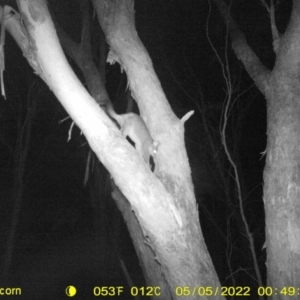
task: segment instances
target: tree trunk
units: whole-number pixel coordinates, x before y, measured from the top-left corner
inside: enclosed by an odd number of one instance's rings
[[[111,49],[109,58],[111,62],[118,61],[127,74],[130,87],[141,113],[152,135],[160,144],[156,162],[155,173],[152,173],[141,157],[122,135],[81,84],[68,64],[57,38],[56,33],[44,0],[19,1],[18,5],[23,15],[21,23],[16,14],[7,19],[7,25],[34,70],[48,85],[69,114],[85,135],[92,149],[111,174],[115,182],[129,202],[133,212],[129,218],[136,218],[142,233],[140,242],[146,244],[151,254],[146,256],[147,260],[158,266],[160,280],[166,280],[172,299],[180,298],[184,295],[197,300],[199,292],[204,299],[208,299],[215,292],[209,288],[204,291],[201,287],[220,287],[219,282],[201,232],[198,213],[184,141],[184,123],[191,114],[184,117],[180,120],[174,115],[158,81],[148,54],[139,39],[135,30],[134,19],[133,1],[129,0],[94,1],[95,8]],[[215,299],[221,298],[219,292]],[[165,300],[168,295],[161,295]],[[148,266],[145,259],[143,263]]]
[[[300,30],[300,1],[294,1],[290,21],[284,34],[280,38],[277,34],[273,35],[274,39],[273,44],[276,57],[275,65],[272,72],[264,67],[247,43],[245,37],[231,16],[228,8],[223,0],[214,0],[225,22],[228,26],[234,52],[242,62],[258,88],[265,96],[267,100],[267,132],[268,136],[267,145],[267,156],[264,174],[264,200],[266,220],[267,278],[267,284],[275,289],[291,286],[298,287],[300,283],[300,269],[299,265],[300,255],[300,245],[299,241],[300,227],[299,217],[300,213],[300,170],[299,166],[300,152],[300,93],[299,84],[300,46],[299,42]],[[271,15],[271,20],[273,32],[277,32],[274,19]],[[278,290],[278,297],[281,297]]]

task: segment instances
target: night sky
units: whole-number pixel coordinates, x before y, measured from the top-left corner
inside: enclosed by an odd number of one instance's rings
[[[35,281],[43,289],[53,289],[52,283],[64,286],[71,281],[83,287],[91,285],[128,285],[120,267],[119,258],[124,261],[133,280],[138,285],[145,284],[126,226],[111,197],[110,176],[92,156],[89,184],[83,185],[89,151],[89,146],[76,125],[72,132],[72,139],[68,142],[68,134],[72,121],[47,86],[33,72],[12,38],[7,33],[5,48],[5,71],[4,76],[7,99],[0,98],[0,199],[1,203],[0,224],[0,255],[5,255],[12,217],[15,212],[12,198],[17,189],[15,185],[18,138],[29,111],[34,110],[29,139],[29,148],[25,163],[22,200],[14,246],[11,270],[4,283],[25,285]],[[254,239],[261,271],[265,277],[264,224],[264,216],[262,199],[264,158],[262,154],[266,147],[266,102],[232,51],[230,41],[226,41],[226,28],[214,4],[207,1],[186,0],[142,0],[135,3],[137,31],[153,62],[155,70],[173,110],[179,118],[192,109],[196,112],[186,124],[186,143],[194,181],[202,228],[206,243],[222,285],[241,285],[255,286],[254,275],[248,244],[237,216],[239,210],[233,173],[223,150],[219,129],[226,96],[226,87],[221,65],[216,56],[215,50],[224,64],[227,55],[235,99],[227,129],[227,142],[240,174],[246,216]],[[250,45],[266,67],[272,69],[275,57],[272,48],[270,24],[267,12],[259,0],[232,0],[232,15],[244,33]],[[56,20],[75,41],[79,42],[81,23],[78,1],[49,1],[50,11]],[[125,95],[126,77],[121,73],[118,65],[111,66],[106,64],[107,90],[118,111],[126,109]],[[284,31],[290,16],[292,1],[275,1],[277,26],[280,32]],[[98,191],[100,202],[95,204],[91,199],[91,190],[93,186],[93,165],[97,165],[101,173]],[[94,58],[96,65],[99,45],[99,28],[97,19],[91,9]],[[230,238],[232,276],[229,271],[226,250]],[[76,73],[84,83],[83,76],[72,60],[68,58]],[[46,268],[53,275],[42,275]],[[99,252],[105,258],[106,266],[99,256]],[[39,280],[48,281],[44,287]],[[61,294],[50,295],[57,298]]]

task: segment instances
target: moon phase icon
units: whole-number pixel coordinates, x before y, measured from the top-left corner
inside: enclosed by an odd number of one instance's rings
[[[76,292],[76,288],[73,286],[68,286],[65,291],[67,295],[67,296],[71,297],[75,296],[77,291]]]

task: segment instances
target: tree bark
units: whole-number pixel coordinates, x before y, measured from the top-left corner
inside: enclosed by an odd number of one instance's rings
[[[127,74],[132,93],[138,104],[141,113],[154,139],[160,142],[156,163],[155,173],[152,173],[141,157],[122,135],[81,84],[68,64],[60,45],[46,5],[44,0],[20,1],[18,3],[22,16],[22,23],[12,18],[17,24],[17,36],[21,37],[20,44],[27,59],[36,72],[48,85],[69,114],[85,135],[92,149],[111,174],[116,184],[128,200],[142,230],[144,241],[152,252],[151,259],[160,267],[161,277],[166,281],[173,299],[181,298],[183,287],[192,287],[186,292],[190,299],[198,299],[198,286],[216,288],[220,285],[202,235],[187,156],[184,143],[184,126],[187,116],[179,120],[172,112],[153,69],[152,63],[135,30],[134,24],[133,1],[129,0],[94,1],[98,16],[111,48],[110,61],[118,61]],[[208,290],[204,299],[208,299],[215,290]],[[218,292],[216,299],[222,298]]]
[[[287,286],[300,286],[300,268],[298,262],[300,258],[300,245],[299,241],[300,227],[299,219],[300,213],[300,163],[300,100],[299,78],[300,52],[299,36],[300,32],[300,1],[294,1],[290,21],[285,33],[279,39],[276,35],[276,58],[275,65],[272,71],[268,70],[259,60],[247,43],[246,39],[231,16],[228,8],[223,0],[214,0],[226,24],[228,24],[233,49],[237,56],[242,62],[258,88],[265,96],[267,100],[267,155],[264,173],[264,199],[266,222],[267,278],[268,284],[274,288],[281,288]]]

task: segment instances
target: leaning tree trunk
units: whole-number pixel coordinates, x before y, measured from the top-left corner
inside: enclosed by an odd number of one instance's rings
[[[133,4],[133,0],[124,0],[94,1],[98,16],[111,48],[109,58],[111,62],[118,61],[126,72],[132,93],[138,104],[142,116],[146,122],[151,134],[160,144],[153,174],[141,157],[123,136],[84,88],[68,64],[60,45],[52,22],[44,0],[20,1],[17,2],[22,13],[22,18],[15,13],[7,18],[5,25],[18,43],[28,61],[37,73],[51,89],[69,114],[85,135],[92,149],[111,174],[115,182],[129,202],[134,213],[131,217],[136,217],[142,233],[142,241],[150,249],[151,257],[147,256],[147,260],[158,265],[160,280],[166,280],[173,300],[187,294],[190,299],[198,299],[198,293],[209,299],[213,292],[209,287],[220,287],[218,279],[204,241],[200,227],[198,213],[184,141],[184,123],[191,114],[187,115],[180,120],[172,112],[153,69],[152,63],[135,30]],[[201,288],[189,291],[189,286]],[[208,287],[204,292],[202,287]]]

